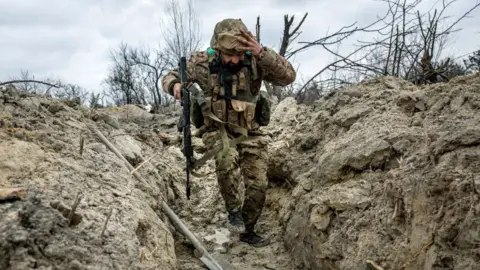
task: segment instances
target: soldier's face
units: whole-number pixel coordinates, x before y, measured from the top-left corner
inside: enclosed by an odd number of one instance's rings
[[[225,53],[222,53],[221,55],[222,63],[228,67],[234,67],[238,65],[244,58],[244,55],[233,55]]]

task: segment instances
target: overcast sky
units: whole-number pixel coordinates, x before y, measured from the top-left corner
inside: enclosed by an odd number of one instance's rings
[[[159,22],[164,12],[164,1],[160,0],[0,0],[0,81],[19,75],[21,69],[28,70],[38,78],[47,77],[60,78],[67,82],[78,84],[91,90],[97,91],[101,89],[100,85],[107,73],[109,62],[109,49],[116,47],[122,40],[133,45],[142,43],[154,46],[161,40],[159,26]],[[382,13],[385,7],[382,2],[373,0],[246,0],[239,1],[226,0],[197,0],[197,8],[203,39],[207,48],[216,21],[230,17],[241,18],[254,33],[257,14],[261,16],[262,44],[278,49],[282,30],[284,14],[295,15],[299,20],[305,12],[309,12],[302,34],[298,41],[312,41],[324,34],[345,25],[358,21],[359,25],[364,25],[375,20],[375,16]],[[449,53],[457,55],[465,54],[480,48],[480,8],[472,13],[470,18],[464,20],[459,26],[465,29],[460,33],[456,33],[449,45]],[[307,78],[319,70],[331,59],[321,48],[308,50],[298,55],[293,61],[296,67],[300,64],[298,79]],[[454,19],[474,5],[477,0],[460,0],[451,7],[449,14]],[[426,9],[439,0],[429,0],[421,5]]]

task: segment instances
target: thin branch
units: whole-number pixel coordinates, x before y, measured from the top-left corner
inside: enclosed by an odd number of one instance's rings
[[[19,83],[37,83],[52,87],[56,88],[60,88],[62,86],[58,85],[55,85],[47,82],[36,80],[9,80],[11,81],[1,82],[0,81],[0,86],[5,85]]]

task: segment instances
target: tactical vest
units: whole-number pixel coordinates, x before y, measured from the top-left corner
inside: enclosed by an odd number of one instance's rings
[[[248,51],[241,63],[242,66],[238,73],[233,74],[227,71],[221,71],[220,58],[214,49],[209,48],[207,52],[208,56],[208,89],[203,89],[205,102],[212,112],[217,118],[233,127],[240,127],[248,131],[258,128],[258,126],[263,126],[268,125],[270,114],[270,102],[264,93],[260,92],[260,88],[262,81],[261,74],[258,75],[255,60]],[[196,102],[192,102],[192,121],[197,128],[205,124],[207,127],[216,126],[213,120],[208,117],[203,117],[200,106],[195,106]]]

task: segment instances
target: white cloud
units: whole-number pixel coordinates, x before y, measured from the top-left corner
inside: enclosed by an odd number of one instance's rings
[[[161,41],[159,23],[163,15],[165,1],[141,0],[14,0],[0,0],[0,9],[3,13],[0,17],[0,80],[5,80],[20,73],[20,69],[25,69],[39,77],[46,76],[59,77],[66,81],[84,86],[91,90],[100,90],[100,84],[107,74],[109,62],[109,50],[123,41],[133,45],[143,44],[154,46]],[[200,20],[204,47],[208,46],[216,22],[229,17],[241,18],[253,33],[257,15],[261,15],[262,44],[278,49],[282,32],[284,14],[295,15],[297,23],[305,12],[309,12],[300,40],[311,41],[327,33],[356,21],[361,25],[372,22],[377,14],[382,14],[385,6],[382,2],[370,0],[340,0],[334,1],[300,0],[229,1],[197,0],[197,9]],[[463,32],[455,33],[451,41],[448,53],[459,55],[467,53],[479,48],[480,8],[458,26],[465,28]],[[333,57],[320,48],[312,48],[298,55],[294,60],[296,66],[300,65],[300,77],[307,78],[323,67]],[[473,5],[472,1],[464,0],[456,3],[450,11],[453,19]],[[429,0],[422,4],[424,8],[429,8],[436,0]]]

